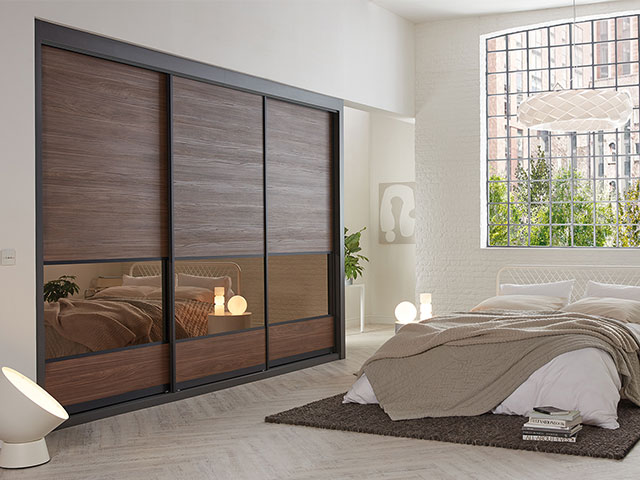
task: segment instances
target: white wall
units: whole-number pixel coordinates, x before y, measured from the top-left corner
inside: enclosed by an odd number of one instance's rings
[[[245,1],[235,0],[200,2],[126,1],[0,1],[0,57],[3,67],[0,77],[0,146],[0,203],[3,212],[0,230],[0,248],[17,248],[17,266],[0,268],[0,365],[9,365],[33,377],[36,369],[35,328],[35,203],[34,132],[34,18],[40,18],[84,30],[345,99],[352,103],[406,115],[413,114],[413,25],[366,0],[293,0]]]
[[[638,251],[621,251],[554,249],[535,250],[529,249],[481,248],[481,139],[481,102],[480,35],[507,29],[571,18],[571,10],[567,8],[453,20],[421,24],[416,29],[416,174],[418,189],[417,287],[419,291],[432,291],[435,313],[468,308],[489,296],[493,295],[495,276],[500,267],[507,264],[560,264],[564,263],[609,264],[640,263]],[[637,1],[624,1],[579,7],[577,15],[582,16],[630,11],[640,6]]]
[[[355,282],[364,282],[366,287],[366,323],[391,323],[395,321],[393,313],[395,305],[404,300],[415,301],[415,244],[390,245],[378,243],[379,215],[379,183],[414,182],[415,163],[414,158],[414,127],[413,123],[379,113],[370,113],[345,107],[345,198],[344,205],[345,225],[353,231],[366,226],[362,239],[363,254],[371,260],[365,264],[365,274]],[[346,288],[346,317],[349,327],[359,320],[359,290]]]

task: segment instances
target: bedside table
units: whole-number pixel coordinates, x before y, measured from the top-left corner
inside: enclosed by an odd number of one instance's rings
[[[234,315],[229,312],[225,312],[225,315],[208,314],[208,334],[212,334],[246,329],[251,327],[251,312],[246,312],[240,315]]]

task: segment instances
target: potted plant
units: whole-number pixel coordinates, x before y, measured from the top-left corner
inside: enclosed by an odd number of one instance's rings
[[[73,281],[77,278],[74,276],[63,275],[56,280],[49,281],[44,286],[44,298],[45,302],[57,302],[59,299],[68,297],[79,292],[79,286]]]
[[[351,285],[356,278],[363,273],[363,267],[360,263],[361,260],[370,261],[367,257],[357,253],[362,250],[360,246],[361,234],[366,228],[365,226],[360,230],[354,233],[349,234],[348,228],[344,227],[344,246],[345,268],[345,281],[346,285]]]

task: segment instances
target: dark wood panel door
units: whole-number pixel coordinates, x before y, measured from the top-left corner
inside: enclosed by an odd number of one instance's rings
[[[175,250],[178,257],[195,256],[262,254],[264,247],[263,144],[263,100],[260,96],[175,76],[173,83],[174,220]]]
[[[176,346],[176,382],[182,382],[204,377],[245,370],[249,368],[263,366],[265,362],[265,332],[263,328],[230,334],[215,336],[179,342]]]
[[[166,76],[160,73],[51,47],[42,46],[42,115],[43,219],[44,261],[53,261],[159,257],[168,255],[167,208]]]
[[[332,113],[282,101],[267,99],[266,110],[268,235],[269,253],[280,253],[332,251],[332,151]]]
[[[335,322],[333,317],[325,317],[323,318],[315,319],[297,322],[286,323],[269,327],[269,359],[272,361],[304,354],[321,351],[335,347]]]
[[[46,390],[65,406],[106,398],[169,383],[169,348],[167,344],[162,344],[94,355],[84,356],[46,363],[45,386]]]

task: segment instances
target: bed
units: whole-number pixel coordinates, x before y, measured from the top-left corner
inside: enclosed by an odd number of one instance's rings
[[[392,420],[426,417],[478,415],[490,411],[496,414],[528,415],[534,406],[549,405],[581,411],[584,423],[612,429],[618,428],[617,405],[623,397],[640,406],[640,266],[537,266],[507,266],[497,273],[496,296],[481,302],[470,311],[447,314],[404,327],[364,363],[356,381],[344,398],[344,403],[379,403]]]
[[[88,298],[68,298],[45,304],[46,359],[58,358],[86,353],[164,341],[165,327],[163,311],[162,273],[160,263],[133,263],[126,274],[122,276],[121,284],[93,290]],[[241,294],[241,267],[234,262],[178,262],[175,267],[176,277],[175,300],[175,331],[177,339],[207,335],[208,315],[213,312],[213,289],[218,286],[224,286],[227,300],[235,294]]]

